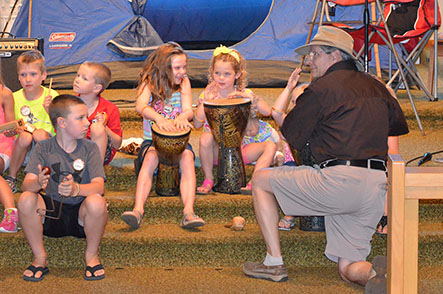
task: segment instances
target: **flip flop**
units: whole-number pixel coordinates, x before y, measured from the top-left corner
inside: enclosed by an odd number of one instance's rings
[[[105,278],[105,274],[99,275],[95,275],[95,273],[99,270],[104,270],[104,268],[102,264],[98,264],[92,267],[90,266],[86,266],[85,272],[84,279],[88,281],[93,281],[100,280],[104,278]],[[91,276],[86,276],[86,272],[88,272],[88,270],[91,274]]]
[[[180,225],[183,228],[194,228],[199,227],[205,225],[205,223],[203,219],[202,219],[194,213],[193,212],[191,213],[186,213],[183,218]],[[191,220],[188,220],[188,216],[192,216]]]
[[[279,222],[281,222],[285,225],[283,226],[278,225],[279,230],[284,231],[289,231],[293,229],[295,225],[294,220],[294,216],[293,218],[289,220],[284,218],[281,218]]]
[[[205,179],[200,187],[197,188],[196,194],[203,195],[208,195],[212,190],[214,184],[212,180],[208,179]],[[199,191],[198,189],[203,189]]]
[[[252,184],[250,181],[246,186],[241,188],[240,191],[241,194],[244,195],[252,195]]]
[[[143,216],[139,211],[133,210],[135,211],[128,211],[124,212],[121,216],[121,219],[126,223],[133,229],[137,229],[140,227],[142,220]]]
[[[29,276],[23,275],[23,280],[28,281],[34,282],[38,282],[43,280],[45,275],[49,273],[49,271],[48,267],[40,267],[42,266],[37,267],[33,265],[31,265],[26,269],[32,272],[32,276]],[[35,277],[36,273],[37,273],[40,272],[42,273],[40,277],[38,278]]]

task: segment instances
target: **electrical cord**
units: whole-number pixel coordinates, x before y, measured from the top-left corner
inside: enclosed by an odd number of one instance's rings
[[[441,151],[431,152],[433,153],[427,152],[425,153],[421,156],[416,157],[406,162],[405,166],[407,166],[409,163],[414,161],[420,159],[417,165],[418,166],[419,166],[431,160],[433,155],[441,153],[443,153],[443,150],[439,150]]]

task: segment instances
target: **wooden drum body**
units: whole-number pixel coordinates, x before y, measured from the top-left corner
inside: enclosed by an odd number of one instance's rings
[[[246,185],[246,178],[244,165],[241,150],[241,144],[246,126],[249,118],[251,101],[247,98],[234,98],[232,99],[219,99],[204,102],[204,109],[206,117],[212,133],[219,147],[218,157],[217,184],[213,187],[214,191],[231,194],[240,193],[240,189]]]
[[[159,158],[159,162],[156,179],[156,185],[155,190],[158,195],[165,196],[174,196],[179,194],[179,164],[180,156],[187,146],[191,130],[172,132],[161,131],[155,123],[152,127],[152,138],[154,146],[157,151]]]

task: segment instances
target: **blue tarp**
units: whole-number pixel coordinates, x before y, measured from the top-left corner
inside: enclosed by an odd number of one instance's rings
[[[316,1],[296,0],[185,0],[151,0],[146,2],[143,15],[164,42],[169,41],[187,42],[212,41],[229,42],[240,40],[230,48],[236,48],[247,60],[274,60],[279,61],[300,59],[292,50],[305,43]],[[44,37],[45,43],[45,55],[48,66],[80,64],[85,61],[107,62],[118,61],[142,60],[146,57],[133,58],[125,57],[110,50],[106,44],[136,17],[130,2],[126,0],[108,0],[104,1],[94,0],[42,0],[33,2],[31,37]],[[29,0],[25,0],[12,30],[17,37],[27,37]],[[337,8],[334,20],[358,19],[363,17],[363,10],[361,6],[347,8]],[[212,50],[193,50],[188,52],[190,58],[201,59],[210,59]]]

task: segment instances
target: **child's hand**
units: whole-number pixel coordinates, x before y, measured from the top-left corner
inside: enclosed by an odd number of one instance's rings
[[[302,70],[301,68],[298,68],[294,70],[288,80],[287,87],[289,90],[293,90],[296,86],[300,78],[300,74]]]
[[[235,98],[247,98],[251,99],[251,102],[254,98],[254,94],[252,92],[240,91],[236,91],[232,93],[231,93],[226,97],[230,99]]]
[[[70,197],[75,189],[75,187],[72,174],[68,174],[68,175],[63,177],[60,181],[60,183],[58,187],[58,194],[63,197]]]
[[[174,126],[179,130],[187,130],[190,128],[192,128],[193,130],[194,127],[186,118],[180,115],[174,120],[173,119]]]
[[[46,112],[49,113],[49,106],[52,100],[52,96],[49,95],[45,97],[43,104],[43,106]]]
[[[101,124],[106,125],[107,119],[107,114],[104,112],[98,112],[96,115],[94,121],[93,119],[93,123],[103,123]]]
[[[162,117],[156,120],[156,123],[160,130],[169,132],[173,132],[176,131],[176,128],[173,121],[171,120],[166,119]]]
[[[38,166],[38,182],[40,185],[42,190],[46,189],[47,185],[49,181],[50,176],[50,172],[48,167],[42,168],[42,167],[39,163]]]
[[[220,98],[219,95],[218,90],[216,86],[216,82],[214,81],[207,85],[207,86],[204,91],[205,100],[214,100]]]

